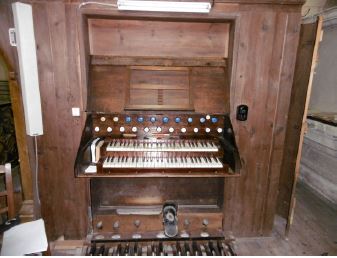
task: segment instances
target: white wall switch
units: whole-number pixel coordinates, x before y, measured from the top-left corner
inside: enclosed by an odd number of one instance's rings
[[[73,107],[72,110],[72,116],[77,117],[81,116],[80,115],[80,108],[77,107]]]

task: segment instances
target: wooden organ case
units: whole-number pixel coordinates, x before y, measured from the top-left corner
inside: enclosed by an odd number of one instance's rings
[[[87,88],[86,121],[75,164],[75,173],[78,178],[88,178],[90,187],[91,226],[92,242],[87,254],[141,255],[188,254],[226,255],[234,254],[229,240],[224,238],[224,231],[229,228],[225,218],[228,195],[226,180],[237,180],[245,164],[241,160],[236,141],[238,133],[232,125],[236,117],[236,104],[246,104],[236,101],[232,104],[237,77],[237,56],[239,45],[241,10],[239,4],[219,5],[215,4],[210,14],[189,14],[119,11],[108,6],[97,6],[80,9],[84,59],[87,73],[86,80]],[[249,51],[241,44],[241,51]]]

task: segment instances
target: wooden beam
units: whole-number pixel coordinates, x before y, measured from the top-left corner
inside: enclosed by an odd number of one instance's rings
[[[174,66],[185,67],[200,67],[198,66],[207,67],[226,67],[226,59],[222,58],[176,58],[164,57],[166,58],[158,57],[137,57],[115,56],[95,56],[97,55],[91,57],[91,65],[106,65],[129,66],[139,66],[137,65],[146,66],[169,66],[176,67]]]
[[[12,73],[10,76],[9,86],[14,120],[16,139],[18,148],[20,164],[20,168],[21,180],[24,198],[26,200],[32,200],[33,198],[32,175],[27,140],[25,132],[25,124],[23,108],[20,88]]]

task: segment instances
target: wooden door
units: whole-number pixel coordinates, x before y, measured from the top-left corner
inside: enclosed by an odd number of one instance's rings
[[[301,26],[300,41],[297,55],[293,85],[289,113],[285,143],[285,150],[281,169],[281,173],[279,187],[278,206],[278,214],[287,219],[286,234],[288,233],[292,221],[296,200],[295,193],[297,180],[299,175],[299,169],[303,140],[306,129],[306,120],[308,107],[310,99],[312,81],[317,59],[317,53],[322,31],[322,17],[319,17],[315,22],[302,24]]]

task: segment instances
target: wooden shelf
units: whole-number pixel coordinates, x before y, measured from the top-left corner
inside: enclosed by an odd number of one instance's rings
[[[145,170],[141,169],[106,169],[108,168],[102,169],[97,169],[100,171],[97,173],[87,173],[81,172],[77,174],[77,177],[87,177],[91,178],[102,177],[111,177],[124,178],[133,177],[131,178],[138,177],[145,177],[149,178],[154,177],[198,177],[236,177],[240,176],[240,173],[232,173],[227,166],[222,169],[217,169],[203,168],[197,170],[184,168],[176,169],[161,169],[149,168]]]
[[[144,66],[166,66],[171,67],[169,66],[176,67],[226,67],[227,59],[223,58],[217,58],[209,57],[211,58],[203,57],[197,58],[193,57],[189,58],[159,57],[138,57],[116,56],[111,56],[91,55],[91,65],[105,65],[128,66],[135,66],[139,65]]]

